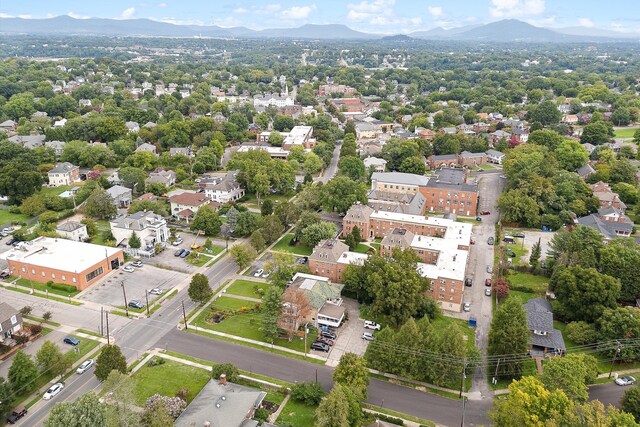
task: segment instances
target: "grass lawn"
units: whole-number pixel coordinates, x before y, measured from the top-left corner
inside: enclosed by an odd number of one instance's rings
[[[524,292],[511,290],[509,293],[509,296],[515,296],[519,298],[523,304],[527,302],[531,299],[535,298],[539,296],[533,293]]]
[[[300,243],[298,245],[294,246],[289,245],[289,243],[294,236],[293,232],[286,234],[274,245],[273,250],[278,251],[288,252],[294,254],[304,256],[308,256],[312,254],[313,249],[306,246]]]
[[[380,252],[380,243],[371,243],[370,246],[374,248],[377,252]]]
[[[284,407],[276,422],[282,423],[286,422],[294,427],[315,427],[315,414],[316,406],[309,406],[303,403],[290,399]]]
[[[353,252],[355,252],[365,254],[369,252],[370,247],[364,244],[360,243],[359,243],[356,248],[354,248]]]
[[[77,338],[80,340],[80,344],[76,347],[80,350],[76,353],[73,349],[69,349],[66,353],[71,360],[75,362],[81,359],[92,350],[99,345],[99,342],[88,338],[80,337],[82,338]]]
[[[506,389],[512,383],[513,379],[504,377],[498,378],[497,384],[492,384],[492,376],[491,372],[488,372],[488,380],[490,387],[494,390]],[[537,370],[535,362],[533,359],[528,359],[524,361],[522,366],[523,374],[521,375],[525,376],[526,375],[537,376]]]
[[[9,210],[2,209],[1,211],[0,209],[0,225],[13,222],[15,223],[19,223],[26,222],[29,218],[28,216],[21,214],[14,214],[9,212]]]
[[[494,169],[494,166],[487,164],[482,164],[478,166],[478,169],[485,170],[490,170]]]
[[[452,324],[457,324],[461,329],[463,334],[467,336],[466,342],[467,350],[470,351],[475,348],[475,329],[469,326],[467,321],[460,319],[448,317],[443,315],[438,315],[431,323],[435,328],[436,330],[441,331],[449,325]]]
[[[263,296],[255,291],[254,287],[261,288],[265,292],[272,285],[268,283],[255,282],[248,280],[235,280],[227,290],[227,293],[235,295],[250,297],[255,298],[260,298]]]
[[[275,204],[280,202],[289,200],[295,193],[285,195],[277,194],[271,194],[261,197],[261,202],[264,202],[266,200],[270,200],[275,207]],[[243,204],[249,207],[260,208],[257,201],[255,194],[245,194],[239,201],[239,203]]]
[[[618,129],[614,130],[614,133],[615,137],[620,138],[633,138],[634,134],[637,129],[638,128],[626,128],[622,129]]]
[[[271,343],[265,340],[260,330],[261,320],[261,315],[256,312],[249,312],[232,315],[226,318],[219,323],[209,323],[205,320],[211,310],[205,309],[193,322],[198,327],[267,343]],[[211,305],[217,310],[236,311],[243,307],[252,308],[257,304],[252,302],[229,297],[220,297]],[[278,338],[273,341],[274,345],[285,347],[297,351],[304,352],[304,340],[300,338],[295,338],[290,341],[282,338]],[[317,335],[317,331],[313,331],[308,334],[307,341],[307,351]]]
[[[549,278],[540,275],[536,275],[528,273],[522,273],[519,272],[515,273],[509,274],[506,278],[509,283],[514,286],[523,286],[529,288],[535,292],[544,294],[547,289],[549,281]]]
[[[39,290],[44,292],[48,290],[49,294],[54,294],[59,295],[64,297],[68,297],[69,295],[74,296],[80,292],[75,287],[73,291],[68,291],[54,288],[49,286],[45,283],[40,283],[35,281],[31,281],[22,278],[17,280],[17,285],[29,288],[33,287],[34,289]],[[17,278],[12,276],[6,280],[11,282]]]
[[[192,256],[191,254],[187,256],[186,260],[188,263],[197,267],[201,267],[209,261],[213,260],[212,259],[211,257],[205,255],[199,254],[198,255],[196,251],[191,253],[197,255]]]
[[[41,189],[37,194],[58,196],[64,192],[78,185],[74,185],[72,186],[68,186],[46,187],[42,187]]]
[[[210,373],[206,370],[169,360],[165,360],[164,364],[151,367],[146,365],[133,375],[134,383],[133,393],[137,405],[142,406],[148,398],[157,393],[163,395],[170,396],[174,396],[178,390],[184,388],[188,389],[187,402],[191,402],[196,395],[206,384],[210,378]]]

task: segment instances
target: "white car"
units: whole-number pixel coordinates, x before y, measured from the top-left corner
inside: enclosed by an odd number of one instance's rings
[[[153,289],[148,290],[149,294],[156,295],[160,295],[164,292],[161,289],[157,288],[153,288]]]
[[[362,340],[363,339],[367,341],[372,341],[375,339],[373,333],[369,332],[363,332],[362,336]]]
[[[471,308],[471,304],[469,302],[465,302],[463,306],[463,310],[466,312],[469,312]]]
[[[78,375],[79,374],[82,374],[88,370],[93,366],[94,362],[94,360],[92,359],[88,359],[79,366],[76,371]]]
[[[367,320],[364,321],[364,326],[366,329],[379,330],[381,329],[381,326],[375,322]]]
[[[177,238],[177,239],[173,241],[172,245],[174,246],[178,246],[183,243],[183,240],[181,238]]]
[[[269,277],[271,273],[270,271],[268,271],[264,272],[261,276],[263,278],[267,278]]]
[[[488,266],[487,267],[487,273],[492,274],[493,270],[492,266],[490,265]]]
[[[144,265],[143,264],[141,261],[138,260],[133,262],[132,261],[131,266],[135,267],[140,268]]]
[[[622,386],[633,385],[636,381],[635,377],[629,376],[621,376],[623,377],[618,377],[615,381],[616,385]]]
[[[44,401],[45,400],[49,400],[51,399],[61,392],[64,387],[64,383],[56,383],[47,390],[43,396]]]
[[[125,266],[123,269],[124,272],[133,273],[135,271],[133,267],[129,266]]]
[[[261,268],[259,269],[254,273],[254,277],[260,277],[264,272],[265,271]]]
[[[485,288],[485,295],[487,296],[491,296],[491,288]]]

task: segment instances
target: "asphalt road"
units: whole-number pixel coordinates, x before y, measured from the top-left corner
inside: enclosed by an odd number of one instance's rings
[[[314,381],[316,377],[326,390],[331,389],[333,368],[327,366],[319,365],[224,341],[220,341],[182,331],[172,329],[155,346],[160,347],[167,345],[167,349],[217,363],[230,362],[244,370],[290,382]],[[442,425],[451,426],[459,425],[462,417],[462,402],[383,381],[372,379],[368,389],[368,403],[433,421]],[[491,403],[487,401],[468,401],[466,405],[465,426],[489,425],[486,415]]]
[[[337,170],[338,166],[339,156],[341,145],[336,145],[335,150],[334,148],[333,156],[328,167],[325,170],[322,176],[317,180],[325,184],[337,174]]]
[[[598,400],[606,406],[610,404],[619,407],[624,393],[630,386],[622,387],[615,384],[612,379],[610,383],[599,384],[593,385],[589,387],[589,400]]]

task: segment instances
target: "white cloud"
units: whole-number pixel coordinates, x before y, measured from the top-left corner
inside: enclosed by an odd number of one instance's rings
[[[188,20],[180,19],[172,17],[167,17],[157,18],[151,17],[148,19],[155,21],[173,24],[176,25],[205,25],[204,21],[198,20]]]
[[[234,17],[229,16],[221,19],[214,19],[212,22],[213,24],[224,28],[235,27],[242,25],[242,21]]]
[[[422,24],[422,18],[418,16],[409,17],[397,15],[394,10],[395,0],[376,0],[368,1],[364,0],[359,3],[355,3],[347,4],[348,13],[347,18],[351,21],[358,23],[363,23],[379,27],[383,26],[394,26],[393,32],[397,32],[397,27],[402,26],[403,31],[407,31],[409,27],[414,27]],[[379,30],[379,28],[374,29]]]
[[[12,18],[15,17],[11,15],[3,12],[0,12],[0,18]]]
[[[582,27],[584,27],[591,28],[595,26],[592,20],[588,18],[579,18],[578,21],[578,25]]]
[[[156,6],[159,8],[166,8],[168,6],[167,3],[161,2],[163,3],[160,3]]]
[[[90,16],[81,15],[74,12],[68,12],[67,15],[75,19],[90,19]]]
[[[443,16],[444,14],[442,7],[431,6],[427,6],[429,7],[427,8],[430,15],[435,19],[437,19]]]
[[[31,19],[32,17],[32,15],[30,14],[22,14],[18,15],[18,18],[27,19]]]
[[[119,19],[129,19],[133,16],[135,12],[135,8],[133,7],[129,7],[123,11],[119,17]]]
[[[310,14],[316,10],[316,4],[310,4],[312,5],[300,6],[294,6],[289,8],[282,11],[281,15],[283,19],[291,20],[295,20],[306,19]]]
[[[492,16],[498,18],[507,18],[528,17],[542,14],[545,10],[545,0],[491,0],[492,7],[488,8]]]
[[[277,3],[268,4],[263,6],[243,6],[235,8],[232,12],[235,14],[254,14],[267,15],[275,13],[281,10],[282,6]]]

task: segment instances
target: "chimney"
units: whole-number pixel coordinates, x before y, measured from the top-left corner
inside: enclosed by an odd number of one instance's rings
[[[222,385],[227,385],[227,379],[226,374],[222,373],[220,376],[219,384]]]

